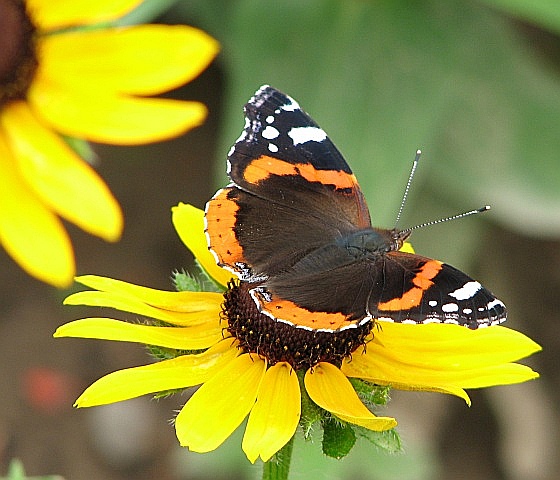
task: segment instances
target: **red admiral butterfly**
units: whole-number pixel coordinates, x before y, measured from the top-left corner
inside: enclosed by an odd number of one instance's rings
[[[209,247],[219,265],[230,270],[242,281],[251,284],[251,294],[260,311],[273,319],[310,330],[333,331],[357,326],[373,320],[409,323],[448,323],[464,325],[472,329],[500,323],[506,319],[505,305],[478,282],[451,266],[429,258],[399,251],[411,230],[388,230],[372,227],[368,208],[357,181],[349,166],[323,130],[303,111],[295,100],[269,86],[262,86],[245,106],[245,129],[228,154],[228,174],[232,183],[216,193],[206,206],[206,231]]]

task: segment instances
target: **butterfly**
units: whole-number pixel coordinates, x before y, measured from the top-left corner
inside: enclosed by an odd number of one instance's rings
[[[219,265],[229,270],[250,286],[250,293],[260,312],[278,321],[309,330],[336,331],[359,326],[371,321],[384,321],[419,324],[436,322],[463,325],[472,329],[502,323],[506,318],[506,307],[490,291],[461,271],[443,262],[400,250],[411,230],[373,228],[365,198],[349,165],[324,131],[301,108],[293,98],[265,84],[245,105],[245,128],[228,154],[227,171],[231,183],[216,193],[205,208],[205,228],[209,248]]]

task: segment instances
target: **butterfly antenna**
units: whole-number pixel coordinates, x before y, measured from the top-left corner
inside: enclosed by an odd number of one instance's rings
[[[395,229],[400,219],[407,199],[407,198],[414,175],[421,155],[421,151],[419,148],[416,152],[415,158],[410,172],[406,186],[401,203],[397,216],[395,223]]]
[[[486,206],[473,210],[465,212],[444,218],[436,220],[431,221],[411,227],[401,231],[401,234],[405,233],[404,234],[412,232],[414,230],[421,228],[438,224],[445,222],[462,218],[490,210],[490,206],[486,205]]]

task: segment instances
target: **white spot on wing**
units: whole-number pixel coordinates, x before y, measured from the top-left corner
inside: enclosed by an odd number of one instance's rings
[[[461,287],[453,292],[448,294],[458,300],[464,300],[472,298],[482,287],[480,283],[476,281],[469,281]]]
[[[487,306],[488,309],[490,309],[497,306],[505,307],[505,305],[500,300],[496,299],[492,300]]]
[[[320,128],[316,127],[294,127],[288,132],[288,136],[293,140],[294,145],[305,143],[310,141],[319,142],[324,141],[327,137],[326,133]]]
[[[274,122],[275,118],[273,115],[268,115],[270,116],[267,116],[265,120],[266,120],[266,122],[270,124]]]
[[[431,300],[428,302],[429,306],[433,307],[437,306],[437,301],[433,300]]]
[[[441,323],[441,320],[437,317],[427,317],[422,323],[426,324],[433,323]]]
[[[453,303],[448,303],[441,306],[442,310],[443,311],[447,313],[456,312],[457,312],[459,308],[457,304]]]
[[[268,150],[273,153],[277,153],[279,149],[278,146],[272,143],[269,143],[268,146]]]
[[[261,135],[266,139],[270,140],[274,139],[278,137],[280,133],[279,132],[276,128],[271,126],[267,126],[262,132]]]

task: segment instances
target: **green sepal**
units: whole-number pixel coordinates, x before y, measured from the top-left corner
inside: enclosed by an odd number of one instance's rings
[[[326,412],[314,403],[309,396],[305,388],[303,378],[304,380],[305,371],[298,371],[297,374],[300,385],[301,397],[301,413],[299,425],[302,428],[304,439],[309,440],[312,434],[314,426],[323,421],[326,417]]]
[[[364,380],[356,378],[349,378],[349,380],[361,400],[369,407],[377,405],[386,405],[390,400],[390,392],[391,388],[388,386],[380,386]]]
[[[351,450],[355,444],[356,440],[356,435],[353,427],[346,423],[337,420],[331,417],[331,418],[324,420],[322,424],[323,428],[323,433],[322,450],[325,455],[332,458],[340,459],[346,456]]]
[[[373,431],[356,425],[355,432],[358,436],[365,438],[381,450],[390,454],[400,453],[403,451],[401,438],[395,428],[394,429],[383,431]]]
[[[181,271],[174,271],[172,275],[173,283],[177,291],[206,292],[214,292],[221,293],[225,291],[224,287],[215,282],[208,274],[196,259],[195,260],[196,273],[192,274],[183,270]]]
[[[76,153],[90,165],[94,165],[98,159],[97,155],[94,151],[90,143],[86,140],[79,138],[67,136],[63,136],[65,142],[69,145],[72,150]]]
[[[179,393],[183,393],[185,390],[184,388],[180,388],[178,389],[171,389],[158,392],[153,395],[153,398],[156,400],[167,398]]]
[[[173,359],[183,355],[190,355],[203,353],[206,349],[189,350],[168,348],[155,345],[145,345],[149,353],[155,359],[159,361]]]
[[[198,292],[202,291],[202,287],[201,282],[198,278],[188,272],[183,270],[181,271],[174,271],[172,274],[172,278],[173,284],[176,290],[180,292],[186,291],[193,292]]]

